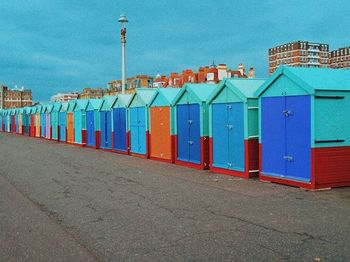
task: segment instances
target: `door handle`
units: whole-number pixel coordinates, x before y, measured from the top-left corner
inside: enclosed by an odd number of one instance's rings
[[[283,110],[283,115],[284,113],[285,117],[287,117],[293,114],[294,113],[290,110]]]
[[[188,123],[191,124],[193,123],[193,120],[188,120]]]
[[[231,129],[229,130],[233,129],[233,125],[227,125],[228,129]]]
[[[188,144],[193,145],[193,141],[188,141]]]

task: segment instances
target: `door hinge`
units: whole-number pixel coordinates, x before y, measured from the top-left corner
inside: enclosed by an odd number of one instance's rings
[[[294,159],[293,158],[292,156],[284,156],[283,159],[290,162]]]

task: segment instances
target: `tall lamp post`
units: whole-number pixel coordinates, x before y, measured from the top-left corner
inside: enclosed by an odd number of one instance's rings
[[[123,13],[118,20],[119,23],[121,23],[121,30],[120,37],[121,35],[122,53],[122,94],[125,94],[126,80],[126,62],[125,55],[126,37],[126,24],[128,21],[125,15]]]

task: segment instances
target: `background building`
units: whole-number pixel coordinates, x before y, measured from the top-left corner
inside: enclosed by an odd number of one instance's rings
[[[299,67],[329,67],[329,45],[320,43],[313,43],[305,41],[298,41],[296,42],[292,42],[277,46],[269,49],[269,73],[270,75],[276,70],[278,66],[282,64],[290,66]]]
[[[31,90],[22,88],[20,89],[15,88],[11,90],[7,87],[2,85],[0,87],[0,109],[16,108],[20,107],[31,106],[32,104],[32,94]]]
[[[127,93],[131,93],[135,92],[135,88],[146,87],[152,87],[153,81],[153,77],[146,75],[136,75],[138,76],[131,77],[126,79],[126,88],[125,92]],[[121,92],[122,82],[121,80],[114,80],[108,83],[108,89],[111,93],[112,94],[116,94],[120,92]]]
[[[50,101],[53,102],[66,102],[71,100],[78,99],[79,95],[79,92],[73,92],[71,93],[59,93],[55,95],[51,96]]]
[[[329,62],[330,68],[339,68],[350,69],[350,47],[343,47],[336,50],[332,51],[331,50],[330,57],[330,64]]]
[[[217,84],[225,78],[255,78],[254,68],[251,67],[248,74],[247,74],[243,64],[239,64],[236,70],[229,69],[226,64],[220,64],[217,66],[213,63],[212,65],[199,67],[197,73],[190,69],[186,69],[180,74],[174,72],[169,75],[169,77],[157,75],[153,82],[153,87],[165,87],[169,86],[174,87],[182,87],[186,83],[213,83]]]

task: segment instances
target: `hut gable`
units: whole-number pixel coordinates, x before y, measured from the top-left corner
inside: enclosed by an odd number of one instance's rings
[[[89,99],[86,107],[86,111],[96,111],[94,110],[98,111],[100,110],[103,103],[103,100],[101,99]]]
[[[116,102],[117,96],[107,96],[103,98],[103,102],[101,107],[100,110],[103,111],[110,111],[112,108],[115,102]]]
[[[163,89],[158,89],[157,91],[152,98],[150,104],[151,107],[166,106],[172,106],[173,104],[173,102],[180,91],[180,89],[178,88],[165,88]]]
[[[174,104],[200,104],[204,102],[206,102],[207,99],[215,89],[218,86],[214,84],[185,84],[182,88],[178,95],[176,97],[174,101]]]
[[[138,88],[137,90],[136,88],[136,93],[133,94],[130,101],[128,106],[131,107],[138,107],[149,106],[150,103],[153,96],[156,91],[155,89],[145,88]]]
[[[130,102],[130,101],[132,97],[132,95],[128,94],[119,94],[116,99],[116,100],[112,106],[114,108],[123,108],[127,107]]]
[[[89,100],[86,100],[82,99],[80,100],[76,100],[76,104],[73,111],[82,111],[86,110],[88,103]]]

